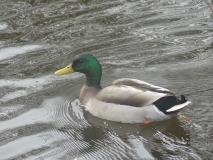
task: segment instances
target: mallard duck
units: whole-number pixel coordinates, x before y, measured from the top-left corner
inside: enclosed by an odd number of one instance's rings
[[[174,92],[164,88],[150,84],[146,82],[140,80],[127,78],[123,78],[115,80],[111,84],[104,88],[102,88],[100,84],[102,73],[102,68],[99,62],[93,55],[89,54],[80,54],[75,57],[72,63],[66,67],[55,72],[56,75],[61,75],[76,72],[82,73],[86,75],[86,84],[82,88],[79,95],[79,101],[85,106],[86,110],[94,116],[111,121],[126,123],[144,123],[164,120],[168,119],[177,114],[180,110],[192,102],[186,100],[184,95],[181,95],[181,99],[177,98]]]

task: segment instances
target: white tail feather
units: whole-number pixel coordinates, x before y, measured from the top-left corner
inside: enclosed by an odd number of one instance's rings
[[[167,112],[171,112],[179,110],[183,108],[192,102],[188,101],[187,102],[177,105],[176,105],[171,108],[165,111]]]

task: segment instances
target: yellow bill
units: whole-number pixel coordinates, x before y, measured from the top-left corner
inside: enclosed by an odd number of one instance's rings
[[[71,73],[75,72],[74,71],[72,67],[72,64],[71,64],[66,67],[56,71],[55,74],[56,75],[61,75]]]

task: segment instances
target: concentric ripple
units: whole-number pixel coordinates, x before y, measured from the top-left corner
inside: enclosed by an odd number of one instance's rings
[[[212,74],[213,48],[213,29],[212,14],[204,1],[180,0],[162,0],[158,1],[150,0],[111,0],[107,1],[97,0],[41,0],[37,1],[19,0],[0,0],[0,113],[5,113],[10,117],[0,114],[0,159],[5,160],[14,159],[61,159],[65,160],[76,159],[80,160],[95,159],[111,160],[136,159],[212,159],[213,148],[212,144],[213,134],[212,102],[213,78]],[[77,72],[70,75],[58,76],[54,75],[55,71],[71,63],[74,56],[81,53],[90,53],[98,58],[103,68],[102,86],[106,86],[113,80],[124,77],[136,78],[173,90],[179,95],[185,94],[187,99],[194,103],[181,112],[193,121],[189,123],[175,117],[167,121],[152,123],[148,126],[137,127],[133,125],[116,123],[100,119],[89,114],[79,102],[77,98],[81,88],[85,83],[85,77]]]

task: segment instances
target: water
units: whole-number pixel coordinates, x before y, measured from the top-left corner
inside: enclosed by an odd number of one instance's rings
[[[91,159],[163,159],[184,159],[206,160],[213,158],[213,100],[213,62],[213,28],[212,13],[203,1],[182,0],[178,1],[164,0],[157,1],[151,0],[119,0],[107,1],[95,0],[91,1],[83,0],[1,0],[0,7],[0,111],[8,114],[10,118],[4,115],[0,115],[0,159],[5,160],[40,159],[61,159],[65,160],[76,159],[80,160]],[[106,86],[115,79],[125,77],[140,79],[175,91],[177,95],[184,94],[193,104],[180,112],[193,120],[189,124],[175,117],[166,121],[153,123],[138,128],[130,124],[115,123],[94,117],[85,111],[80,105],[77,99],[79,92],[85,81],[85,77],[77,73],[57,77],[53,74],[56,70],[69,64],[74,56],[81,53],[90,53],[97,57],[102,65],[103,69],[102,86]]]

